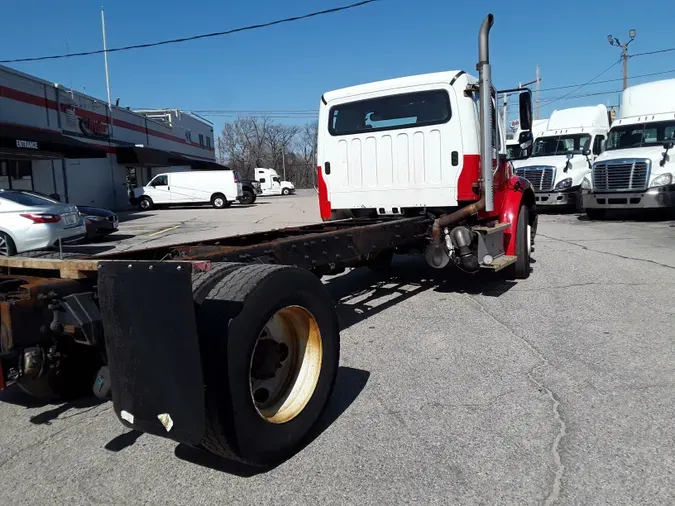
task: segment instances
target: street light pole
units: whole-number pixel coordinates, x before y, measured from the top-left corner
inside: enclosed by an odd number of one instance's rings
[[[618,38],[614,38],[611,34],[607,36],[610,45],[618,47],[622,49],[623,71],[623,89],[625,90],[628,86],[628,61],[629,57],[628,52],[628,45],[635,39],[636,35],[636,30],[632,28],[629,32],[629,39],[627,43],[621,44]]]

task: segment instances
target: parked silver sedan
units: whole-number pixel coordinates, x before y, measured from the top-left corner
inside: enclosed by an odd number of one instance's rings
[[[17,190],[0,190],[0,255],[9,256],[27,251],[52,248],[58,246],[60,240],[63,244],[75,242],[85,237],[86,231],[86,226],[76,206],[63,203],[25,191]]]

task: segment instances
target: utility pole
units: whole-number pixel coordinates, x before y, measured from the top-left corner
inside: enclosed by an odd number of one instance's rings
[[[632,28],[629,32],[629,39],[627,43],[621,44],[618,38],[614,38],[611,34],[607,36],[610,45],[618,47],[622,49],[623,71],[623,89],[625,90],[628,86],[628,61],[629,57],[628,52],[628,45],[635,39],[636,35],[636,30]]]
[[[535,119],[539,120],[540,116],[540,66],[541,65],[537,64],[536,69],[536,110]]]

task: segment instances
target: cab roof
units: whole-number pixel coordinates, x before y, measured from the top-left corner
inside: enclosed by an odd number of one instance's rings
[[[463,71],[456,70],[452,71],[447,71],[409,76],[367,83],[326,92],[323,96],[323,101],[327,102],[380,91],[393,90],[411,86],[430,84],[450,83],[455,79],[462,77],[464,78],[461,83],[464,86],[469,83],[473,83],[477,82],[477,78],[465,74]]]

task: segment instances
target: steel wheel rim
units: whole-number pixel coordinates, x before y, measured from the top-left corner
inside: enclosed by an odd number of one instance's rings
[[[147,199],[143,199],[142,201],[141,199],[141,204],[140,204],[142,209],[148,209],[149,207],[149,201]]]
[[[214,199],[214,204],[218,207],[222,207],[223,205],[223,199],[219,197],[218,197]]]
[[[7,239],[2,235],[0,235],[0,256],[9,256],[9,243]]]
[[[281,424],[291,421],[302,412],[311,399],[318,383],[323,357],[323,346],[321,334],[315,318],[309,311],[299,306],[289,306],[280,310],[266,323],[257,340],[251,359],[249,371],[249,382],[252,401],[258,414],[268,423]]]

